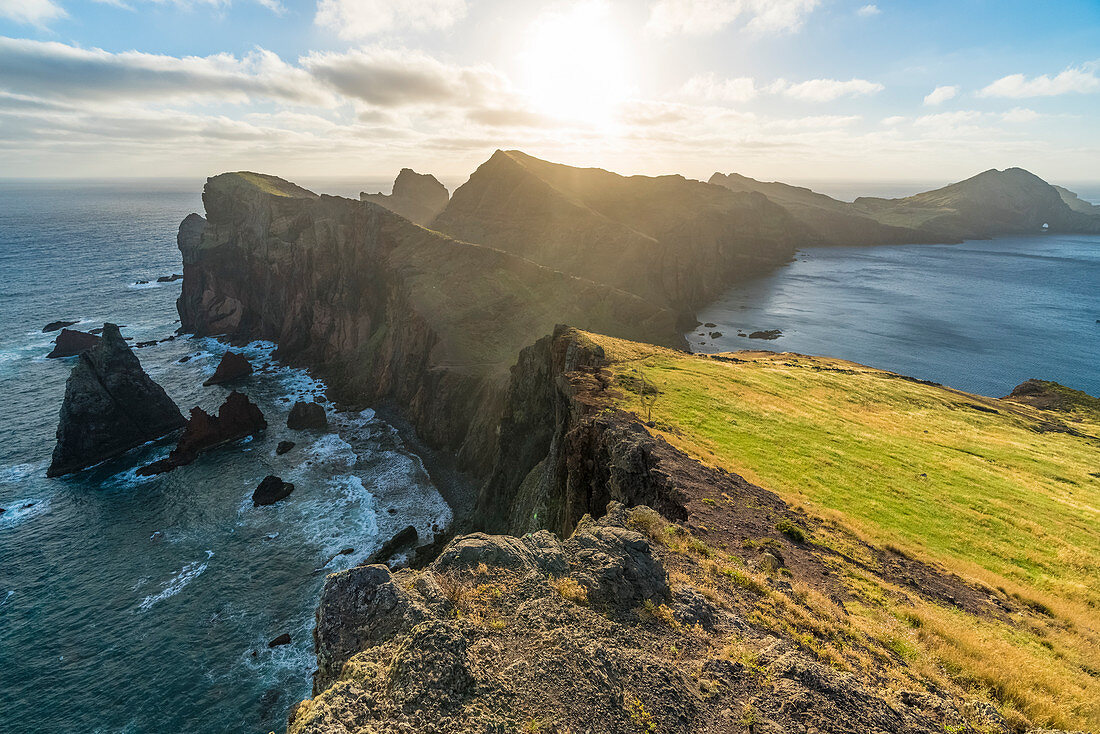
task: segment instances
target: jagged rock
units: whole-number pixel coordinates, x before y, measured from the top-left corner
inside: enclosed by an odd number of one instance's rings
[[[260,409],[243,394],[233,391],[219,408],[217,417],[210,415],[200,408],[192,408],[189,420],[177,446],[167,458],[153,463],[138,470],[138,475],[150,475],[162,473],[192,462],[199,454],[229,442],[253,435],[266,428],[266,422]]]
[[[327,418],[324,408],[318,403],[298,401],[292,407],[287,420],[287,427],[294,430],[304,430],[308,429],[319,430],[326,430],[328,426]]]
[[[225,353],[213,375],[204,382],[204,386],[220,384],[246,376],[253,372],[253,368],[247,358],[240,354],[230,350]]]
[[[629,609],[647,601],[659,603],[669,596],[668,578],[663,565],[653,556],[648,539],[638,533],[625,528],[598,524],[587,517],[582,520],[573,536],[564,545],[570,559],[570,571],[585,588],[590,602],[611,608]],[[618,503],[610,503],[608,514],[621,507]]]
[[[280,441],[276,448],[276,455],[282,455],[288,452],[293,449],[296,445],[296,443],[292,441]]]
[[[394,555],[404,548],[415,545],[419,538],[416,528],[410,525],[397,532],[391,539],[387,541],[361,565],[371,565],[385,563]]]
[[[173,282],[181,279],[185,276],[182,274],[173,274],[168,276],[161,276],[157,278],[157,283],[162,283]]]
[[[568,565],[562,544],[555,535],[544,530],[520,537],[474,533],[454,539],[443,550],[431,565],[432,570],[440,573],[473,570],[483,564],[515,571],[563,574],[568,571]]]
[[[78,321],[53,321],[42,328],[42,333],[47,333],[76,324]]]
[[[93,334],[62,328],[56,339],[54,348],[47,356],[47,358],[58,358],[74,356],[82,353],[99,343],[100,337]]]
[[[182,427],[185,422],[180,410],[162,388],[149,378],[114,324],[105,324],[102,339],[96,339],[96,344],[78,358],[68,379],[57,431],[57,441],[47,476],[60,476],[100,462]]]
[[[154,346],[158,343],[156,340],[151,340],[147,341],[136,342],[134,345],[135,348],[143,348],[147,347]]]
[[[719,331],[714,331],[709,333],[710,338],[713,339],[721,338],[723,335],[723,333]]]
[[[292,639],[289,633],[284,633],[268,642],[268,648],[273,648],[285,645],[292,643]]]
[[[360,193],[360,200],[378,204],[415,223],[426,226],[445,208],[449,200],[449,191],[431,174],[420,174],[405,167],[399,173],[394,183],[391,195]]]
[[[773,340],[777,339],[782,335],[782,331],[778,329],[772,329],[770,330],[765,330],[755,331],[748,334],[748,338],[756,339]]]
[[[253,506],[266,506],[271,505],[289,496],[294,491],[294,484],[286,482],[274,475],[269,475],[263,479],[254,492],[252,498]]]

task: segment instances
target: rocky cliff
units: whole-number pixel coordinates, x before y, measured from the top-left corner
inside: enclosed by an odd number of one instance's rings
[[[418,226],[376,204],[314,194],[281,179],[247,172],[211,177],[202,194],[208,218],[191,215],[181,225],[178,242],[183,255],[185,278],[178,304],[183,331],[244,341],[261,338],[277,341],[279,358],[316,367],[327,379],[337,399],[359,403],[391,398],[403,407],[420,434],[433,446],[457,450],[462,466],[483,474],[491,466],[497,421],[508,373],[520,349],[564,320],[619,335],[674,346],[683,345],[673,313],[636,296],[593,281],[573,277],[499,250],[454,240]]]
[[[100,462],[182,427],[185,421],[179,409],[163,389],[148,376],[114,324],[106,323],[96,344],[79,355],[68,378],[57,431],[57,441],[47,475],[52,477],[67,474]]]
[[[459,188],[431,227],[458,238],[489,245],[565,272],[607,283],[688,314],[723,292],[731,283],[788,261],[797,246],[806,242],[809,233],[782,208],[757,193],[737,193],[680,176],[626,177],[598,169],[583,169],[546,162],[517,151],[498,151]]]
[[[449,200],[449,191],[431,174],[421,174],[404,167],[396,178],[390,195],[380,193],[370,194],[363,191],[360,195],[360,200],[378,204],[417,224],[427,226],[446,206]]]

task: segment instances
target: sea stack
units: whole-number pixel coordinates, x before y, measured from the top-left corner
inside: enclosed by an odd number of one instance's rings
[[[253,372],[253,368],[247,358],[237,352],[227,351],[220,362],[214,374],[202,384],[208,386],[225,383],[248,375]]]
[[[199,407],[192,408],[189,420],[177,446],[168,457],[141,468],[137,474],[144,476],[159,474],[193,462],[199,454],[232,441],[255,435],[266,428],[266,421],[259,407],[250,401],[246,395],[234,390],[220,407],[216,416],[212,416]]]
[[[182,427],[186,422],[179,409],[163,389],[148,376],[114,324],[106,323],[99,342],[79,356],[68,379],[57,431],[57,441],[47,476],[54,477],[74,472],[105,460]]]
[[[100,342],[100,337],[93,334],[62,327],[55,341],[54,349],[48,354],[46,358],[60,358],[78,355],[90,349]]]

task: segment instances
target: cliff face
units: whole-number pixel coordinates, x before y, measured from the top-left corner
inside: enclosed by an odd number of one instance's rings
[[[163,389],[146,374],[116,325],[104,324],[102,336],[93,347],[79,355],[68,379],[57,431],[57,441],[47,476],[58,476],[73,472],[100,462],[182,427],[185,421],[179,409]]]
[[[433,446],[458,450],[461,466],[486,473],[495,448],[493,439],[508,371],[520,349],[564,319],[621,335],[674,346],[683,344],[672,313],[630,294],[561,273],[498,250],[453,240],[422,228],[374,204],[314,194],[277,178],[250,174],[224,174],[208,180],[203,196],[207,220],[192,214],[182,223],[178,240],[184,262],[184,285],[178,304],[183,331],[244,341],[261,338],[278,342],[280,358],[314,366],[325,376],[338,399],[360,403],[389,397],[401,404],[422,436]]]
[[[401,170],[395,181],[390,195],[361,193],[360,200],[378,204],[417,224],[426,226],[445,208],[449,200],[449,194],[446,188],[431,174],[420,174],[406,168]]]
[[[687,314],[717,296],[733,282],[788,261],[797,245],[805,243],[809,234],[785,210],[758,194],[739,194],[679,176],[625,177],[598,169],[582,169],[546,162],[517,151],[497,151],[455,194],[431,227],[461,239],[482,243],[579,276],[607,283]]]

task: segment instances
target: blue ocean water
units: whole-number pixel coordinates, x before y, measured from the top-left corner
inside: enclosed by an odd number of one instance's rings
[[[699,320],[716,324],[715,329],[701,327],[687,335],[693,350],[706,353],[756,348],[838,357],[990,396],[1002,396],[1027,378],[1049,379],[1100,396],[1100,237],[1051,234],[967,242],[957,245],[811,248],[800,252],[794,262],[750,283],[739,285],[698,315]],[[739,338],[736,333],[781,328],[783,335],[774,341]],[[722,332],[722,337],[710,339],[711,331]]]
[[[321,435],[290,431],[284,425],[293,398],[320,395],[325,387],[304,372],[274,363],[271,344],[255,343],[245,350],[255,366],[270,365],[238,386],[261,406],[270,426],[264,435],[205,455],[193,464],[154,478],[136,478],[134,469],[166,454],[171,445],[162,441],[68,478],[45,479],[70,360],[45,360],[55,334],[41,334],[42,325],[57,319],[79,319],[84,329],[114,320],[134,342],[167,337],[178,327],[175,303],[181,283],[134,285],[182,270],[174,234],[182,217],[201,208],[201,180],[105,184],[0,182],[0,509],[0,728],[5,734],[115,732],[265,732],[283,729],[289,706],[309,695],[313,617],[325,572],[355,564],[407,523],[415,525],[425,540],[452,516],[417,456],[373,412],[329,415],[337,432]],[[229,390],[202,386],[226,347],[213,340],[181,338],[134,352],[184,411],[195,405],[214,411]],[[252,508],[250,494],[263,476],[274,473],[297,485],[294,494],[274,507]],[[275,445],[286,438],[299,444],[285,456],[274,456]],[[269,650],[267,642],[287,631],[293,644]],[[355,552],[325,564],[332,555],[350,546]]]

